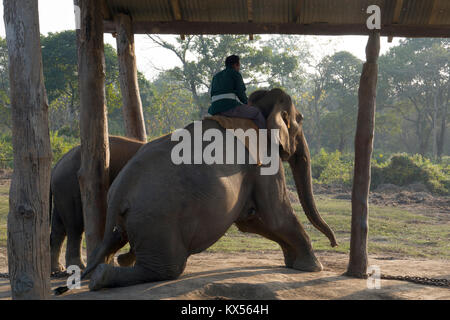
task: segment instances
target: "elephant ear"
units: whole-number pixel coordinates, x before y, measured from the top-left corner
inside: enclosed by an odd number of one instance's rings
[[[287,111],[283,110],[281,104],[276,104],[274,107],[267,120],[267,129],[279,129],[279,142],[282,147],[284,151],[290,154],[290,143],[288,127],[289,129],[289,122],[288,115]]]

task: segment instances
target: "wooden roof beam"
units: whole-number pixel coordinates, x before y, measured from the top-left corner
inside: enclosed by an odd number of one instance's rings
[[[251,0],[247,0],[247,11],[248,21],[249,23],[253,22],[253,1]],[[253,34],[249,34],[249,40],[252,41],[254,39]]]
[[[173,16],[175,21],[181,21],[182,19],[181,8],[179,2],[179,0],[170,0],[170,5],[172,10]],[[185,36],[184,34],[180,34],[180,38],[183,40],[185,40]]]
[[[302,8],[302,4],[303,0],[298,0],[298,1],[295,12],[294,21],[292,22],[299,23],[300,23],[301,13]]]
[[[104,18],[104,20],[113,20],[113,17],[108,5],[107,6],[106,0],[100,0],[102,13]]]
[[[133,29],[135,34],[190,34],[194,35],[207,34],[217,35],[218,34],[280,34],[325,35],[367,35],[370,33],[365,24],[334,24],[320,23],[314,24],[280,23],[253,23],[245,22],[241,23],[219,22],[194,22],[182,21],[160,22],[139,22],[133,22]],[[399,25],[383,25],[380,31],[381,36],[412,37],[435,37],[450,38],[450,25]],[[114,23],[110,21],[104,21],[104,31],[107,33],[113,33],[116,29]]]
[[[434,0],[430,0],[432,1],[432,8],[430,12],[430,15],[428,20],[428,24],[433,24],[435,23],[436,15],[437,5],[436,5],[438,1]]]
[[[398,24],[399,22],[401,12],[403,5],[403,0],[396,0],[392,24]],[[388,38],[388,42],[391,43],[393,39],[393,36],[389,36]]]

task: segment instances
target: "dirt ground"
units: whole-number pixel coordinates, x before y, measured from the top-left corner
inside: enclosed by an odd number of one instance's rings
[[[450,300],[450,289],[416,284],[402,281],[381,280],[381,289],[367,289],[367,280],[349,278],[342,275],[347,263],[348,255],[324,252],[317,254],[324,267],[324,271],[317,273],[305,273],[283,267],[283,259],[281,251],[268,253],[203,253],[190,257],[185,271],[179,279],[172,281],[153,282],[124,288],[105,289],[97,292],[88,292],[86,280],[82,284],[82,288],[53,298],[57,300],[63,299],[74,300],[87,299],[91,300],[102,299],[149,299],[153,300],[166,299],[291,299],[297,300],[344,299],[354,300],[365,299],[407,299]],[[450,261],[438,260],[395,259],[387,256],[371,256],[369,265],[380,267],[382,273],[394,275],[411,275],[444,278],[450,279]],[[9,280],[0,278],[0,299],[10,299]],[[53,279],[52,288],[65,284],[65,280]],[[0,249],[0,261],[5,262],[5,249]],[[5,273],[5,265],[0,271]]]
[[[317,273],[307,273],[285,268],[281,251],[266,252],[201,253],[190,257],[185,271],[178,280],[149,283],[123,288],[107,289],[96,292],[88,292],[87,281],[83,281],[81,289],[72,291],[58,297],[52,296],[55,300],[66,299],[72,300],[87,299],[260,299],[348,299],[352,300],[367,299],[409,299],[450,300],[450,289],[416,284],[402,281],[381,280],[381,289],[367,289],[367,280],[349,278],[343,276],[348,262],[348,255],[332,252],[320,252],[316,254],[324,267],[324,271]],[[378,205],[400,207],[426,215],[439,216],[441,221],[449,221],[450,198],[432,196],[420,185],[412,185],[407,188],[390,185],[384,185],[371,194],[370,203]],[[423,260],[411,258],[375,255],[369,257],[369,265],[380,267],[381,273],[392,275],[409,275],[450,279],[450,260]],[[315,186],[315,194],[326,195],[336,199],[351,199],[350,190],[331,186]],[[9,280],[0,277],[0,299],[10,299],[10,291]],[[0,273],[7,273],[6,248],[0,246]],[[52,279],[52,289],[65,284],[64,279]],[[0,174],[3,182],[11,177]],[[292,193],[293,201],[297,201],[296,195]]]

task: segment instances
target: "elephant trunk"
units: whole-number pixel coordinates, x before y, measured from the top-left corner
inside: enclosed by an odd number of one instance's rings
[[[298,139],[299,139],[296,152],[290,157],[289,161],[295,182],[300,202],[307,217],[314,227],[323,233],[330,241],[332,248],[338,245],[333,231],[321,217],[316,207],[312,187],[311,163],[310,158],[310,154],[306,139],[302,132]]]

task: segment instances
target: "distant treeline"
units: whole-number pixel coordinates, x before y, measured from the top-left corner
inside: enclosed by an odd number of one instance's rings
[[[222,69],[225,57],[231,54],[237,54],[241,57],[242,71],[249,93],[260,88],[281,87],[293,97],[296,106],[304,115],[304,131],[313,154],[318,160],[324,152],[333,155],[336,150],[342,155],[352,154],[356,123],[358,86],[363,62],[347,51],[340,51],[319,59],[314,56],[311,44],[307,37],[293,36],[274,36],[265,41],[256,36],[254,41],[248,41],[247,36],[186,36],[184,40],[168,41],[163,37],[149,36],[151,41],[179,59],[179,66],[162,72],[153,80],[147,80],[141,72],[138,76],[146,127],[150,139],[172,131],[204,116],[210,104],[209,91],[210,81],[213,75]],[[374,155],[403,153],[420,155],[438,163],[450,154],[450,134],[448,129],[450,117],[450,39],[405,39],[380,57]],[[79,103],[77,71],[76,40],[74,31],[66,31],[41,37],[45,83],[49,101],[50,128],[54,146],[55,158],[79,141]],[[9,166],[11,126],[9,99],[8,57],[5,39],[0,39],[0,166]],[[124,135],[118,74],[118,63],[115,48],[105,44],[106,76],[106,92],[110,134]],[[336,170],[329,168],[324,172]]]

